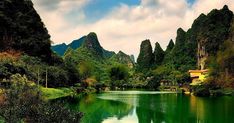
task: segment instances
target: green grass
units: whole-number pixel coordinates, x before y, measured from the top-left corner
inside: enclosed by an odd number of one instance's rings
[[[43,98],[47,100],[55,99],[63,97],[69,96],[73,94],[73,91],[71,89],[67,88],[47,88],[41,87],[40,90],[41,88]]]

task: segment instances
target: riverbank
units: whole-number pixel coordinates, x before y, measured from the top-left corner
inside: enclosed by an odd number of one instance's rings
[[[217,89],[213,90],[208,88],[200,87],[198,88],[193,89],[190,91],[185,91],[182,93],[189,95],[193,95],[199,97],[210,97],[215,96],[213,97],[218,96],[234,96],[234,89],[230,88]]]
[[[40,87],[41,95],[42,93],[42,98],[45,100],[51,100],[64,97],[71,96],[75,94],[73,90],[70,88],[50,88]],[[2,95],[4,91],[4,89],[0,89],[0,103],[4,101],[4,96]]]
[[[42,97],[46,100],[51,100],[55,99],[69,96],[74,95],[74,91],[72,89],[68,88],[48,88],[40,87],[40,89],[42,93]]]
[[[65,88],[67,87],[59,88],[50,88],[40,87],[40,91],[41,89],[43,99],[48,100],[52,100],[65,97],[72,96],[78,96],[91,93],[95,93],[98,91],[93,88],[89,87],[87,88],[75,87]]]

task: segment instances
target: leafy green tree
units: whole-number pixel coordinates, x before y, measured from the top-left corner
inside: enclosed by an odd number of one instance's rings
[[[160,80],[161,82],[162,78],[161,76],[154,76],[148,81],[147,86],[149,89],[157,90],[160,85]]]
[[[65,70],[69,73],[68,75],[69,81],[69,85],[75,85],[75,84],[80,82],[80,78],[79,71],[76,66],[77,66],[76,63],[73,58],[69,57],[68,57],[64,59],[65,66]]]
[[[4,103],[0,105],[0,117],[2,117],[6,123],[16,123],[21,121],[26,122],[38,122],[36,123],[54,122],[75,123],[80,122],[80,117],[81,119],[82,115],[80,112],[74,112],[69,109],[65,108],[66,107],[62,104],[56,103],[50,103],[44,102],[39,91],[38,86],[27,80],[27,78],[18,74],[14,75],[12,75],[10,80],[12,84],[10,89],[6,90],[4,94],[5,98]],[[63,116],[66,115],[66,117]]]
[[[114,66],[110,68],[109,73],[109,75],[111,79],[111,85],[114,86],[121,86],[125,83],[123,82],[126,82],[129,76],[129,73],[127,67],[122,65],[117,65],[119,66]]]
[[[68,71],[67,71],[62,68],[58,66],[45,66],[41,71],[41,77],[42,81],[41,85],[45,86],[46,84],[46,79],[47,79],[48,85],[48,87],[63,87],[72,85],[69,81],[69,75]],[[46,77],[47,75],[47,78]]]
[[[87,62],[81,62],[78,64],[78,68],[77,69],[79,70],[80,76],[83,80],[87,79],[87,78],[92,76],[93,72],[93,67],[91,63]]]

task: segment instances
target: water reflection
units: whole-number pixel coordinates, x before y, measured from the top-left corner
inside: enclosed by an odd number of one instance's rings
[[[102,123],[104,120],[109,118],[110,117],[114,117],[118,119],[116,120],[119,120],[128,115],[131,115],[133,110],[133,106],[125,104],[125,103],[117,101],[109,100],[105,100],[97,98],[96,99],[96,95],[89,95],[83,98],[82,98],[78,104],[70,104],[70,107],[73,109],[83,111],[85,114],[83,118],[82,117],[82,122],[87,123]]]
[[[83,123],[146,123],[230,123],[234,120],[233,116],[234,112],[234,97],[205,98],[200,98],[192,96],[187,96],[179,94],[171,93],[172,94],[165,93],[161,94],[157,93],[151,94],[153,93],[139,92],[135,93],[123,92],[111,92],[95,95],[89,95],[83,98],[75,103],[69,103],[69,105],[72,109],[79,110],[85,113],[85,115],[82,120]]]

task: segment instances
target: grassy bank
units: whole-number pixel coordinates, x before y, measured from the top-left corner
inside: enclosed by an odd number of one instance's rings
[[[73,89],[67,88],[47,88],[41,87],[40,89],[42,93],[43,98],[46,100],[56,99],[59,98],[69,96],[74,94],[75,93],[71,90]]]

